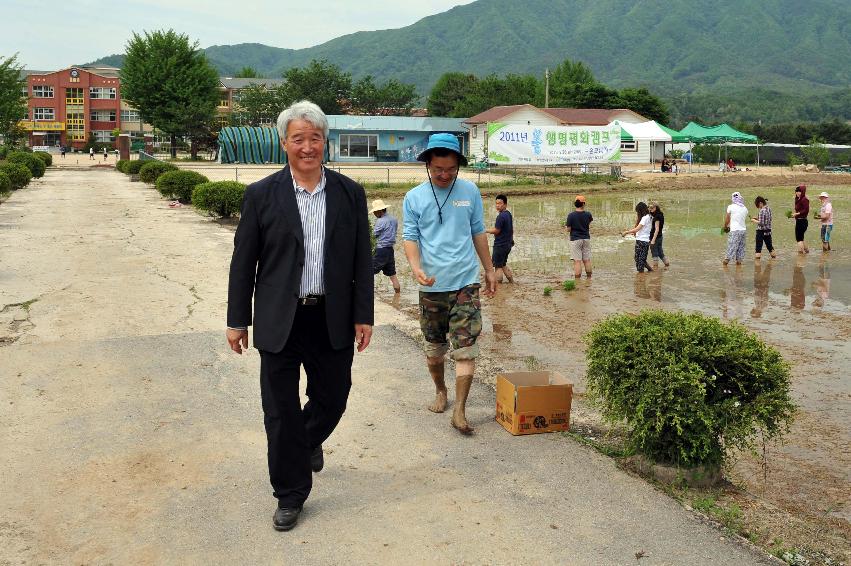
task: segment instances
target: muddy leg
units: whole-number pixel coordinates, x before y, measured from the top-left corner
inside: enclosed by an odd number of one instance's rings
[[[514,283],[514,275],[512,270],[511,270],[507,265],[502,268],[509,283]]]
[[[473,379],[473,375],[458,375],[456,378],[456,398],[451,422],[452,426],[465,435],[473,434],[474,430],[467,421],[465,413],[466,403]]]
[[[392,275],[391,277],[390,275],[390,280],[393,287],[395,293],[400,293],[401,287],[400,289],[400,284],[396,275]]]
[[[434,413],[441,413],[445,411],[447,404],[447,390],[444,378],[444,372],[445,366],[443,357],[437,358],[427,357],[427,363],[429,371],[435,385],[436,391],[435,401],[427,408]]]

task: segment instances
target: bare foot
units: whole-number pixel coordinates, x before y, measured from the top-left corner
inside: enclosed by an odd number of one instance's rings
[[[443,413],[447,406],[447,391],[445,388],[443,391],[439,390],[437,391],[435,400],[432,404],[428,406],[428,410],[435,413]]]
[[[454,413],[450,420],[452,426],[462,434],[468,436],[474,434],[474,429],[469,424],[466,419],[464,415],[458,416],[456,411]]]

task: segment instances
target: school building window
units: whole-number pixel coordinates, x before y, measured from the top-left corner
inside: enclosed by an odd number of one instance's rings
[[[54,98],[54,90],[52,86],[40,85],[35,85],[32,87],[33,95],[32,93],[33,98]]]
[[[140,114],[138,110],[121,110],[121,122],[139,122],[141,119]]]
[[[109,122],[114,122],[116,118],[116,111],[112,110],[95,110],[90,112],[90,121]]]
[[[38,107],[33,109],[33,120],[53,121],[55,118],[55,112],[53,108],[45,107]]]
[[[112,131],[108,130],[94,130],[93,132],[96,141],[101,142],[111,142],[115,140],[115,138],[112,134]]]
[[[82,105],[84,101],[83,100],[84,95],[83,88],[75,87],[66,88],[66,104]]]
[[[116,99],[116,88],[96,87],[89,87],[89,93],[90,99]]]
[[[345,134],[340,134],[340,156],[345,157],[372,157],[377,149],[378,141],[378,135]]]
[[[636,141],[621,141],[621,151],[634,152],[638,152],[638,145]]]

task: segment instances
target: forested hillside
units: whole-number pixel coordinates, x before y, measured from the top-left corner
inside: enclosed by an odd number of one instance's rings
[[[357,78],[371,73],[378,81],[390,78],[416,85],[420,94],[426,96],[438,77],[446,71],[460,71],[482,76],[492,73],[540,74],[567,58],[587,64],[601,82],[616,88],[645,86],[669,102],[675,115],[692,113],[686,108],[703,104],[704,95],[721,96],[733,105],[751,100],[755,89],[773,99],[773,108],[750,108],[742,119],[758,119],[754,113],[769,112],[765,119],[815,119],[814,112],[851,112],[847,106],[827,110],[833,92],[851,85],[851,2],[841,0],[711,0],[704,2],[631,0],[479,0],[398,29],[353,33],[310,48],[291,50],[253,44],[208,47],[205,52],[221,73],[231,75],[247,64],[267,76],[280,76],[287,68],[306,65],[312,59],[328,59]],[[801,100],[819,94],[826,104],[810,109]],[[119,65],[121,60],[112,57],[100,61]]]

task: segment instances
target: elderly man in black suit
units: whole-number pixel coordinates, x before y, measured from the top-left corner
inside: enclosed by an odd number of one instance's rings
[[[351,179],[321,166],[328,132],[327,118],[319,107],[308,101],[297,102],[281,113],[276,124],[289,162],[286,168],[247,187],[235,239],[228,288],[227,339],[231,349],[238,353],[249,346],[247,326],[254,325],[254,344],[261,356],[260,384],[267,441],[270,479],[278,505],[272,521],[275,530],[292,530],[312,487],[312,472],[320,471],[324,463],[321,443],[327,439],[342,417],[351,385],[351,370],[355,342],[360,353],[370,342],[373,320],[373,276],[365,190]],[[302,408],[299,395],[300,366],[306,369],[308,402]],[[251,304],[254,296],[253,320]]]

